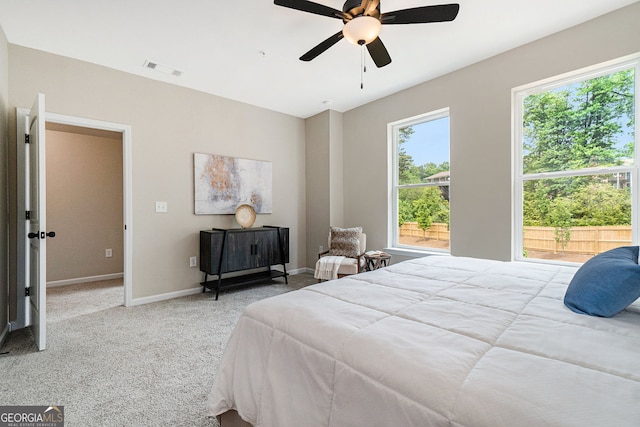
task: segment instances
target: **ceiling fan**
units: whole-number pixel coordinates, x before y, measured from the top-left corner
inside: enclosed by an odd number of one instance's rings
[[[274,0],[274,4],[289,8],[342,20],[345,25],[342,30],[322,42],[300,57],[301,61],[310,61],[344,38],[357,45],[366,45],[368,51],[377,67],[387,66],[391,61],[388,51],[378,36],[382,25],[446,22],[454,20],[459,12],[459,4],[449,4],[426,6],[404,9],[380,14],[380,0],[346,0],[341,11],[324,5],[305,0]]]

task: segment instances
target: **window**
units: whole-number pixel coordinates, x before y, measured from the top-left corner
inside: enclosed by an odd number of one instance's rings
[[[450,196],[449,185],[450,181],[449,162],[449,113],[448,108],[434,112],[389,124],[389,137],[391,149],[392,167],[390,206],[391,206],[389,233],[394,248],[443,251],[449,251],[449,204]]]
[[[637,244],[638,160],[635,125],[638,114],[638,88],[636,84],[640,61],[636,58],[592,69],[514,91],[515,186],[515,259],[550,260],[560,262],[584,262],[597,254],[616,247]]]

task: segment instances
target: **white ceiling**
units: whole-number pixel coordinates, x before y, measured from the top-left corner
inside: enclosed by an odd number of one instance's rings
[[[42,50],[194,89],[304,118],[330,108],[342,112],[428,80],[638,1],[632,0],[460,0],[460,12],[456,20],[448,23],[383,26],[381,37],[393,60],[390,65],[377,69],[367,54],[368,67],[364,79],[364,89],[360,89],[360,48],[343,40],[309,63],[297,59],[314,46],[340,30],[343,21],[276,6],[271,0],[218,1],[116,0],[107,1],[69,0],[0,0],[0,23],[10,43]],[[447,2],[434,0],[381,0],[381,12]],[[184,71],[180,78],[143,68],[146,59]],[[322,4],[338,9],[342,8],[342,0],[317,0]]]

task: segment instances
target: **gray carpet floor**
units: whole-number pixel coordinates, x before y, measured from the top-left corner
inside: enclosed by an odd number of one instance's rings
[[[110,281],[48,289],[47,302],[48,327],[47,351],[37,352],[29,328],[11,332],[0,352],[0,405],[64,405],[66,426],[217,426],[217,421],[204,417],[205,403],[214,381],[218,364],[229,336],[243,309],[252,302],[303,287],[317,282],[310,273],[290,276],[288,286],[283,279],[275,279],[273,284],[233,289],[222,293],[216,302],[211,292],[128,308],[122,307],[123,291],[121,283]]]

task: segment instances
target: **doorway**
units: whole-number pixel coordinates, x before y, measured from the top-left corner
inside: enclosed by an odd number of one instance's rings
[[[113,132],[120,135],[122,183],[122,217],[120,233],[122,237],[121,249],[122,253],[122,278],[124,291],[123,300],[123,306],[132,306],[132,208],[131,127],[127,125],[52,113],[43,113],[47,126],[70,126],[84,129],[85,132],[95,132],[102,131]],[[18,256],[17,274],[18,278],[17,283],[16,295],[23,295],[28,285],[26,280],[28,264],[26,263],[27,251],[25,244],[26,239],[19,238],[17,250]],[[29,298],[19,299],[17,306],[16,321],[11,323],[11,331],[32,325],[34,320],[30,318]],[[29,120],[29,109],[17,108],[17,132],[18,142],[24,138],[22,132]],[[17,196],[18,200],[18,216],[24,215],[26,191],[25,181],[18,180]],[[25,176],[24,164],[26,156],[25,144],[18,144],[18,176]],[[28,221],[18,221],[18,236],[27,236]],[[92,239],[89,234],[85,239]],[[94,226],[99,227],[99,223]]]
[[[46,122],[46,156],[47,228],[55,231],[56,237],[48,240],[46,257],[47,305],[47,322],[106,309],[124,304],[123,274],[124,270],[123,213],[123,165],[122,132],[113,131]]]
[[[120,194],[121,198],[121,204],[120,239],[116,236],[109,237],[105,240],[119,243],[114,243],[113,247],[103,247],[104,252],[98,251],[98,259],[102,255],[106,258],[114,258],[116,254],[113,248],[117,245],[121,249],[122,267],[122,279],[124,291],[123,302],[124,307],[132,306],[132,226],[132,182],[131,177],[132,173],[131,166],[131,127],[126,125],[52,113],[46,113],[46,127],[54,129],[69,129],[64,126],[90,134],[114,137],[120,139],[121,156],[119,157],[121,162],[120,166],[122,191]],[[111,257],[107,257],[107,249],[111,249]],[[85,238],[91,240],[91,234]],[[93,227],[99,226],[99,224],[93,224]],[[108,280],[108,276],[103,278]],[[99,192],[100,188],[95,190]]]

